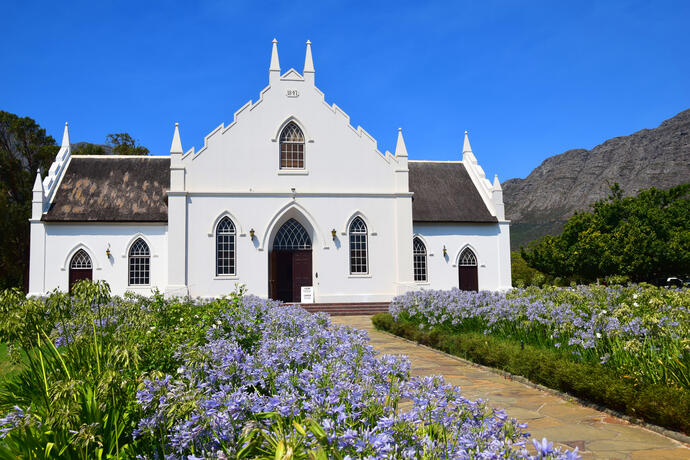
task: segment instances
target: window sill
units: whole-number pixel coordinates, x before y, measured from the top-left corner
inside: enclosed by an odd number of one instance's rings
[[[348,275],[348,278],[372,278],[372,275],[370,274],[352,274]]]
[[[240,279],[239,276],[235,275],[218,275],[213,277],[214,280],[238,280]]]
[[[308,175],[309,171],[305,169],[280,169],[276,171],[278,175]]]

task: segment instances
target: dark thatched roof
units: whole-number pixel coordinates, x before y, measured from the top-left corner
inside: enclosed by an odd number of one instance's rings
[[[43,221],[52,222],[168,222],[167,194],[170,180],[169,157],[124,157],[102,156],[81,157],[73,156],[57,191],[51,207],[43,217]]]
[[[42,218],[48,222],[168,222],[167,196],[170,174],[168,157],[127,157],[97,156],[85,157],[73,156],[50,209]],[[449,222],[494,223],[498,220],[490,213],[472,182],[462,163],[409,162],[409,188],[413,194],[413,221],[418,222]]]
[[[450,222],[493,223],[497,222],[496,217],[491,214],[473,183],[463,164],[458,162],[409,162],[409,188],[413,194],[413,222]]]

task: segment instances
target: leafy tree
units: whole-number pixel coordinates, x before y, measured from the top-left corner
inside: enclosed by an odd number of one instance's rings
[[[521,255],[530,266],[553,276],[572,277],[587,281],[614,275],[624,275],[635,281],[653,281],[664,277],[690,274],[690,184],[680,185],[665,191],[652,188],[642,191],[635,197],[623,197],[623,191],[615,183],[609,197],[594,204],[591,211],[577,213],[567,222],[561,235],[544,237],[526,249],[521,247]]]
[[[127,133],[117,133],[115,134],[110,134],[106,136],[106,141],[112,148],[113,155],[148,155],[149,151],[147,148],[136,144],[135,139]]]
[[[28,117],[20,117],[11,113],[0,111],[0,236],[0,289],[19,286],[28,287],[29,227],[33,184],[38,169],[47,170],[59,149],[53,138],[32,119]]]
[[[81,143],[76,146],[72,146],[72,154],[77,155],[106,155],[107,153],[104,147],[100,145],[89,143]]]

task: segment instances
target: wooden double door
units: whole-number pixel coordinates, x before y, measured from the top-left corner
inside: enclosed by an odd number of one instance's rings
[[[301,302],[301,286],[312,286],[312,249],[278,250],[274,249],[269,256],[269,295],[272,299],[287,302]]]

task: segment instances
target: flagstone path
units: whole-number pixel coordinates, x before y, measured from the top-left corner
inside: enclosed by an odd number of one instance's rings
[[[505,409],[508,415],[529,424],[528,432],[537,439],[547,438],[555,444],[570,449],[577,447],[584,459],[690,459],[690,446],[668,437],[600,411],[566,400],[559,396],[507,378],[484,368],[474,366],[451,356],[374,329],[369,316],[332,317],[332,323],[349,325],[367,331],[374,347],[382,353],[407,355],[411,362],[411,375],[443,375],[447,382],[460,386],[465,398],[486,400],[491,406]]]

